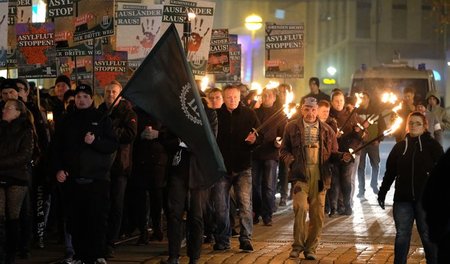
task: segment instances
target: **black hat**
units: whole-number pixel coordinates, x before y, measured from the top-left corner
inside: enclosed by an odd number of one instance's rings
[[[13,89],[19,92],[19,89],[16,82],[17,82],[16,79],[6,79],[1,83],[0,90],[7,89]]]
[[[320,82],[318,78],[316,77],[311,77],[309,80],[309,84],[314,84],[318,86],[320,86]]]
[[[83,92],[91,96],[92,98],[93,94],[93,91],[91,87],[89,85],[85,84],[81,84],[76,87],[74,95],[78,94],[79,92]]]
[[[55,85],[60,82],[65,82],[70,90],[71,84],[70,78],[65,75],[60,75],[56,78],[55,83]]]

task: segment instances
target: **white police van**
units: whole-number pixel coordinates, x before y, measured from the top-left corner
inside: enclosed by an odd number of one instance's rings
[[[386,92],[392,92],[396,94],[399,100],[401,101],[403,89],[407,87],[414,87],[416,93],[415,96],[415,101],[418,102],[425,99],[427,92],[436,90],[435,80],[432,70],[426,70],[424,64],[419,65],[418,69],[408,66],[405,62],[395,61],[389,64],[384,64],[380,66],[371,68],[362,67],[352,75],[350,94],[352,94],[363,91],[368,93],[372,101],[382,108],[391,107],[381,103],[382,94]]]

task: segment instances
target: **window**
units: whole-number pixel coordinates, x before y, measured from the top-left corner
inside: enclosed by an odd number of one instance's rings
[[[359,38],[370,38],[371,24],[370,25],[371,17],[371,1],[369,0],[357,0],[357,4],[356,25],[356,37]]]
[[[392,38],[395,39],[406,39],[407,35],[407,0],[393,0],[392,5]]]
[[[422,39],[427,40],[428,40],[432,39],[435,35],[435,20],[433,16],[432,8],[430,0],[422,0],[422,4],[421,8],[422,12],[421,19],[421,35]]]

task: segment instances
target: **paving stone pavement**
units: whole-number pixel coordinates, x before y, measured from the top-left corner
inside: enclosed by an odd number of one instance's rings
[[[269,227],[259,224],[254,226],[253,239],[254,251],[250,253],[244,253],[239,250],[238,238],[232,238],[231,249],[224,252],[213,251],[212,244],[204,244],[200,264],[278,264],[315,263],[326,264],[393,263],[393,258],[395,230],[392,214],[392,191],[388,194],[386,210],[382,210],[377,204],[375,195],[371,192],[366,194],[367,201],[361,201],[355,198],[354,209],[354,214],[350,216],[326,217],[321,242],[317,251],[318,260],[313,261],[305,260],[302,253],[298,259],[289,259],[292,240],[293,213],[290,202],[287,207],[280,207],[274,217],[273,226]],[[153,242],[145,246],[136,246],[134,240],[124,243],[116,249],[115,258],[109,259],[107,263],[120,264],[153,264],[167,258],[167,241]],[[31,259],[19,260],[18,264],[31,263],[57,263],[63,256],[63,247],[50,242],[44,249],[36,249],[32,251]],[[425,263],[424,254],[416,229],[414,230],[407,264]],[[189,262],[184,248],[179,262],[185,264]]]

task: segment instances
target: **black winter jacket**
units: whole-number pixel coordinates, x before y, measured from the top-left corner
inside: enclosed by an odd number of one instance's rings
[[[109,117],[104,117],[104,115],[92,106],[87,109],[77,109],[67,114],[56,127],[54,158],[55,171],[64,170],[69,173],[68,180],[72,180],[76,178],[85,178],[103,180],[109,180],[109,172],[114,158],[114,154],[118,147],[118,142],[114,134],[111,121]],[[92,132],[95,136],[94,142],[90,145],[85,143],[84,139],[87,132]]]
[[[109,115],[111,119],[114,132],[120,144],[113,164],[111,170],[111,177],[122,176],[127,176],[131,173],[132,161],[132,145],[137,133],[137,116],[129,102],[125,100],[120,100],[118,104],[114,107]],[[108,110],[108,108],[104,102],[98,108],[104,115]]]
[[[31,179],[30,169],[34,145],[34,140],[32,124],[25,118],[20,117],[9,123],[5,121],[0,121],[0,183],[8,185],[28,185]]]
[[[260,136],[254,144],[248,144],[245,140],[250,132],[252,132],[252,128],[256,128],[259,127],[260,123],[254,111],[250,108],[246,107],[241,104],[231,112],[228,111],[224,103],[221,108],[216,110],[218,121],[218,131],[217,142],[224,159],[225,165],[228,173],[235,172],[240,172],[251,167],[251,152],[258,144],[261,139]]]
[[[391,151],[388,157],[386,165],[386,170],[379,192],[379,197],[385,197],[395,179],[395,185],[394,202],[408,202],[417,201],[422,198],[422,193],[433,168],[443,153],[442,146],[436,140],[432,138],[428,132],[426,132],[418,137],[411,137],[408,133],[404,139],[396,144]]]
[[[265,107],[261,106],[261,107],[255,110],[257,116],[261,123],[264,124],[264,122],[270,118],[272,120],[269,124],[264,126],[260,131],[263,137],[261,145],[258,146],[253,153],[253,159],[264,160],[279,160],[279,148],[276,148],[274,145],[276,137],[282,138],[287,119],[283,111],[277,113],[278,110],[275,106],[271,107]],[[272,118],[271,117],[276,114],[276,118]]]
[[[348,152],[350,148],[355,149],[362,145],[363,137],[363,132],[356,132],[354,129],[358,123],[362,124],[364,120],[355,113],[353,113],[346,108],[345,107],[342,111],[338,111],[331,107],[330,112],[330,117],[335,118],[337,123],[338,127],[344,133],[340,137],[338,136],[339,151]],[[347,119],[349,119],[346,124],[345,123]]]

